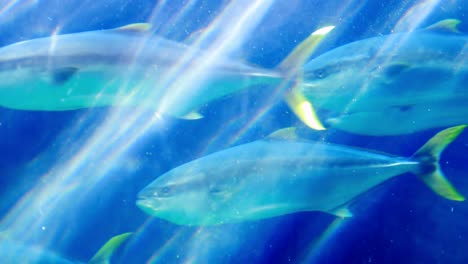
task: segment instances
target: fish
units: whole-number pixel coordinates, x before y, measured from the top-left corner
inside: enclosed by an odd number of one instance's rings
[[[52,263],[56,264],[61,263],[65,264],[78,263],[83,263],[78,261],[68,259],[54,252],[49,251],[37,246],[28,245],[14,240],[2,233],[0,236],[0,258],[2,259],[2,263]],[[132,233],[128,232],[113,237],[107,241],[87,263],[92,264],[101,264],[110,263],[110,259],[118,248],[127,240]]]
[[[196,226],[218,225],[264,219],[304,211],[320,211],[347,218],[353,215],[347,206],[362,194],[394,177],[409,173],[415,174],[438,195],[451,200],[461,201],[465,199],[445,177],[439,166],[439,154],[465,129],[466,124],[444,129],[433,137],[410,157],[402,157],[340,145],[310,141],[300,138],[291,128],[279,130],[267,138],[216,152],[184,164],[169,171],[158,177],[139,192],[136,203],[139,208],[150,215],[179,225]]]
[[[460,32],[458,28],[459,20],[447,18],[424,29],[369,38],[343,45],[322,54],[306,63],[303,68],[303,83],[290,93],[301,96],[311,103],[320,114],[318,118],[326,128],[331,128],[362,135],[380,136],[408,134],[426,130],[464,124],[468,122],[468,36]]]
[[[169,88],[185,76],[177,76],[178,71],[182,74],[190,71],[180,70],[201,65],[210,56],[209,51],[203,51],[187,43],[177,42],[152,34],[150,24],[136,23],[117,28],[58,35],[19,42],[0,48],[0,106],[13,109],[43,111],[60,111],[103,106],[119,106],[124,105],[153,107],[163,113],[178,118],[193,119],[202,118],[199,109],[209,102],[252,87],[263,86],[277,86],[284,82],[289,74],[303,64],[323,38],[333,27],[328,26],[314,32],[286,57],[276,69],[264,69],[241,61],[228,58],[216,59],[205,72],[201,72],[197,79],[201,80],[198,86],[177,95],[179,100],[171,101]],[[177,78],[171,79],[174,74]]]

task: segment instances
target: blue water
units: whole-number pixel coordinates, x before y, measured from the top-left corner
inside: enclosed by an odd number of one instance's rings
[[[362,197],[351,206],[354,216],[344,220],[321,212],[304,212],[258,221],[201,228],[178,226],[160,219],[150,217],[134,206],[137,193],[158,176],[170,169],[209,153],[262,138],[279,128],[301,124],[282,101],[272,105],[268,93],[256,90],[225,98],[202,109],[205,118],[193,122],[164,117],[141,136],[127,145],[129,139],[140,127],[131,127],[123,137],[115,141],[99,140],[93,149],[84,148],[112,112],[112,107],[60,112],[41,112],[0,109],[0,230],[6,233],[14,225],[14,239],[52,251],[67,259],[84,262],[90,259],[105,241],[115,235],[126,232],[136,232],[111,260],[116,263],[462,263],[468,263],[468,223],[468,202],[454,202],[438,197],[412,175],[397,177]],[[318,1],[292,0],[288,1],[262,1],[272,6],[256,14],[262,18],[233,51],[232,55],[260,66],[271,68],[277,64],[303,39],[314,30],[324,25],[333,24],[338,28],[321,46],[319,53],[352,41],[389,33],[399,20],[423,2],[434,7],[426,13],[421,12],[421,27],[446,18],[462,19],[461,30],[468,33],[468,2],[462,0],[444,1]],[[85,1],[64,0],[36,1],[0,1],[0,46],[38,37],[49,36],[58,29],[60,34],[110,28],[137,22],[150,22],[157,28],[156,33],[180,42],[194,32],[210,25],[228,5],[251,6],[255,1],[134,1],[115,0]],[[409,135],[386,137],[364,137],[333,130],[327,132],[329,141],[376,150],[408,157],[439,129]],[[443,154],[441,163],[446,175],[463,194],[468,194],[468,133],[464,132]],[[305,131],[311,139],[320,138],[319,132]],[[116,131],[127,124],[124,119],[112,129]],[[136,124],[143,125],[150,117],[142,116]],[[61,189],[49,188],[53,182],[60,182]],[[188,11],[177,19],[184,7]],[[229,20],[234,21],[239,17],[231,16]],[[96,156],[100,149],[107,150]]]

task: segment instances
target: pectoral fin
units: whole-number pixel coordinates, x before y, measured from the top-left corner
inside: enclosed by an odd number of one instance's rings
[[[71,79],[78,71],[79,69],[76,67],[61,67],[63,68],[58,68],[53,70],[52,75],[52,81],[55,83],[53,84],[61,85],[65,83]]]

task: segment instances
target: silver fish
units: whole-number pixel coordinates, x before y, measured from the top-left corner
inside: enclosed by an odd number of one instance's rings
[[[363,193],[389,179],[405,173],[414,173],[438,194],[448,199],[460,201],[465,200],[445,178],[440,170],[438,162],[440,153],[462,132],[465,126],[457,126],[442,131],[436,135],[409,158],[399,157],[338,145],[293,139],[290,130],[280,130],[265,140],[261,140],[231,148],[198,159],[173,169],[157,178],[139,193],[137,204],[141,209],[149,214],[177,224],[202,226],[261,219],[302,211],[322,211],[344,217],[352,215],[346,207],[348,203]]]
[[[258,85],[276,86],[284,82],[289,73],[300,67],[314,50],[321,40],[333,27],[328,27],[315,31],[274,70],[267,70],[232,59],[218,59],[196,78],[201,82],[192,85],[198,86],[174,95],[178,100],[170,101],[171,93],[168,89],[184,76],[176,76],[187,72],[182,69],[198,68],[209,56],[209,52],[199,50],[185,44],[169,40],[150,34],[150,25],[142,23],[129,25],[114,29],[59,35],[19,42],[0,49],[0,106],[16,109],[60,111],[98,106],[121,105],[149,106],[157,108],[165,103],[160,112],[177,117],[192,119],[199,118],[198,109],[207,103],[227,95]]]
[[[411,133],[427,129],[464,124],[468,122],[468,36],[460,33],[457,28],[459,21],[450,19],[439,22],[425,29],[407,33],[398,33],[356,41],[329,51],[308,62],[303,69],[303,85],[294,90],[328,115],[322,119],[325,126],[363,135],[394,135]]]

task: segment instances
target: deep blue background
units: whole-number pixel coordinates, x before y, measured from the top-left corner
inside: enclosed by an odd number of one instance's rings
[[[143,263],[158,251],[161,263],[181,262],[193,253],[193,245],[202,245],[206,251],[204,261],[227,263],[315,262],[322,263],[468,263],[468,253],[465,249],[468,242],[468,204],[444,200],[431,192],[412,174],[399,177],[368,193],[352,206],[353,218],[345,220],[341,226],[318,247],[314,247],[335,217],[323,213],[307,212],[260,221],[206,228],[210,237],[189,239],[196,229],[177,226],[159,219],[151,219],[134,206],[136,194],[157,176],[170,169],[201,156],[210,140],[215,139],[208,153],[228,147],[225,143],[267,104],[269,95],[259,90],[240,94],[209,105],[203,111],[206,117],[196,121],[184,121],[166,118],[165,127],[153,129],[127,152],[130,169],[124,164],[113,169],[115,177],[109,177],[99,184],[99,192],[92,193],[72,211],[55,212],[61,223],[54,231],[68,233],[67,241],[53,241],[44,246],[71,259],[87,261],[105,240],[118,233],[140,230],[114,260],[123,263]],[[297,1],[277,1],[239,52],[239,56],[248,61],[264,67],[272,67],[281,61],[296,44],[315,29],[325,24],[334,24],[339,26],[322,47],[322,51],[362,38],[389,33],[401,17],[415,4],[422,1]],[[72,149],[64,154],[63,144],[73,142],[73,138],[63,138],[63,131],[77,122],[82,115],[91,113],[93,117],[83,124],[81,136],[85,137],[103,121],[108,109],[97,109],[61,112],[35,112],[0,109],[0,214],[5,216],[17,201],[40,181],[41,175],[56,165],[62,155],[73,155]],[[149,20],[156,1],[57,1],[24,1],[16,4],[0,15],[0,45],[5,45],[22,40],[49,35],[59,26],[64,33],[110,28]],[[188,17],[173,25],[167,24],[183,5],[185,1],[170,1],[152,22],[159,26],[163,35],[174,40],[182,40],[192,32],[204,27],[220,12],[221,1],[198,1]],[[378,150],[398,155],[409,156],[438,130],[397,137],[368,137],[351,135],[337,131],[328,131],[330,141]],[[462,193],[468,194],[468,131],[449,147],[442,157],[443,170]],[[283,103],[279,102],[246,132],[236,144],[252,141],[263,137],[278,128],[300,124]],[[464,22],[468,9],[468,4],[463,1],[445,1],[435,8],[422,23],[427,25],[446,18],[460,18],[463,22],[461,29],[468,29],[468,22]],[[317,138],[321,135],[304,129],[304,133],[311,138]],[[171,245],[162,249],[175,233],[180,233]],[[139,229],[146,222],[145,229]]]

